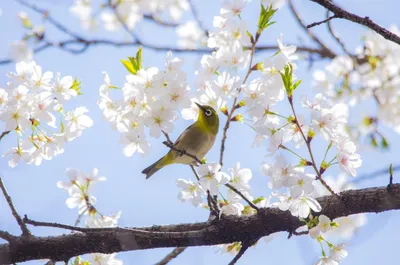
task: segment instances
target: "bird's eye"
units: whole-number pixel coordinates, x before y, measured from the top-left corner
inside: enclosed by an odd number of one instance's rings
[[[207,116],[211,116],[212,114],[211,110],[207,109],[206,111],[205,109],[205,115]]]

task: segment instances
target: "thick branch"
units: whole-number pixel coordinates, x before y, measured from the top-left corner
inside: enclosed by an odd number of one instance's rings
[[[358,24],[363,25],[371,29],[382,36],[386,39],[396,43],[400,45],[400,37],[381,26],[372,21],[369,17],[361,17],[355,14],[349,12],[339,7],[333,3],[329,0],[310,0],[324,7],[333,13],[336,17],[354,22]]]
[[[213,245],[247,241],[251,242],[255,239],[277,232],[284,231],[289,232],[294,231],[304,224],[287,212],[283,212],[275,208],[263,208],[254,216],[224,216],[221,220],[210,222],[162,226],[156,226],[145,228],[131,228],[142,230],[164,232],[182,232],[180,236],[173,236],[169,233],[156,233],[151,236],[139,235],[129,229],[109,228],[100,232],[78,233],[49,237],[43,237],[19,238],[12,243],[0,245],[0,264],[6,264],[39,259],[50,259],[61,261],[79,255],[96,252],[105,253],[110,253],[143,249]],[[382,187],[345,191],[341,193],[339,199],[335,196],[325,196],[317,199],[323,208],[319,214],[323,214],[333,219],[354,214],[373,212],[377,213],[400,208],[400,184],[393,184],[389,193],[386,186]]]

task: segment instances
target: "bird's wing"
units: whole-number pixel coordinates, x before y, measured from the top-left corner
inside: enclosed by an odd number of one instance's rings
[[[188,126],[178,138],[174,143],[174,146],[177,146],[182,140],[183,139],[187,136],[190,129],[193,128],[194,124],[193,124],[189,126]]]

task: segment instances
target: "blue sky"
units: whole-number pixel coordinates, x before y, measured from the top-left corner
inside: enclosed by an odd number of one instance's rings
[[[8,167],[6,159],[0,158],[0,172],[19,212],[37,220],[50,221],[72,224],[77,216],[76,210],[70,210],[64,205],[68,194],[56,187],[56,182],[67,178],[65,170],[68,166],[89,172],[93,167],[99,168],[100,174],[107,177],[107,181],[98,185],[94,194],[98,198],[97,208],[105,214],[122,210],[119,226],[143,226],[205,221],[208,215],[207,211],[193,207],[188,203],[180,203],[177,199],[178,190],[174,181],[180,177],[192,178],[190,168],[177,164],[166,168],[147,181],[140,172],[168,150],[159,140],[152,140],[152,152],[146,157],[135,156],[128,158],[122,154],[122,146],[118,144],[119,134],[111,129],[108,123],[104,121],[97,105],[98,89],[103,82],[101,71],[107,71],[115,84],[123,84],[126,71],[118,59],[130,56],[136,52],[137,47],[121,48],[99,46],[88,49],[84,54],[77,56],[55,49],[49,49],[35,56],[36,62],[48,70],[78,77],[82,82],[83,94],[73,104],[87,106],[95,125],[84,132],[82,137],[66,145],[64,154],[49,161],[44,161],[40,167],[22,164],[13,169]],[[391,264],[395,257],[400,230],[397,225],[400,221],[400,212],[391,212],[377,215],[369,214],[367,224],[348,245],[349,256],[342,264]],[[285,233],[269,243],[261,242],[246,252],[238,264],[310,264],[316,261],[319,255],[317,243],[306,236],[287,239]],[[268,195],[267,178],[257,170],[266,153],[263,148],[249,149],[254,137],[248,126],[233,123],[228,135],[225,165],[229,167],[240,161],[243,167],[251,168],[253,172],[251,183],[255,195]],[[400,2],[393,0],[367,0],[361,1],[337,1],[344,7],[362,16],[367,16],[385,27],[397,22]],[[9,41],[22,38],[23,30],[17,18],[18,11],[26,10],[14,1],[0,1],[3,13],[0,17],[0,59],[7,56]],[[280,33],[284,33],[284,42],[311,44],[307,37],[294,21],[285,5],[276,15],[276,23],[261,37],[261,43],[274,44]],[[358,170],[361,175],[390,164],[399,164],[399,136],[389,130],[384,130],[391,143],[390,152],[362,152],[363,166]],[[228,254],[219,254],[216,247],[195,247],[187,250],[171,264],[226,264],[233,258]],[[51,14],[77,32],[83,33],[80,29],[78,20],[66,11],[73,1],[39,0],[33,2],[49,9]],[[169,253],[171,249],[158,249],[118,254],[125,264],[153,264]],[[160,29],[146,23],[139,25],[138,31],[144,40],[161,45],[161,40],[167,45],[175,45],[174,32],[170,29]],[[335,20],[333,24],[351,51],[357,46],[365,29],[346,21]],[[297,8],[308,23],[324,19],[325,10],[310,2],[296,1]],[[210,28],[213,16],[218,14],[219,4],[209,0],[201,1],[195,1],[203,23]],[[0,195],[0,229],[18,234],[19,230],[3,198]],[[144,66],[163,67],[165,54],[144,49]],[[310,93],[311,73],[307,64],[299,64],[298,77],[304,81],[301,86],[302,94]],[[201,55],[180,54],[184,59],[189,81],[193,82],[193,75]],[[341,50],[328,34],[324,24],[313,30],[337,52]],[[259,6],[254,2],[243,16],[254,29]],[[112,34],[101,30],[95,33],[84,33],[92,37],[98,36],[113,39],[128,38],[123,32]],[[14,64],[0,65],[0,85],[4,86],[7,72],[14,70]],[[7,136],[1,141],[0,152],[4,152],[14,145],[14,136]],[[387,178],[379,178],[359,184],[363,187],[387,185]],[[66,231],[37,228],[31,228],[36,235],[60,234]],[[219,153],[220,134],[216,144],[207,157],[209,161],[217,161]],[[172,136],[174,140],[190,122],[179,120]],[[66,37],[49,26],[47,35],[50,39],[57,40]],[[28,11],[33,22],[39,22],[41,18]],[[269,53],[259,53],[255,59],[261,61]],[[355,113],[367,112],[363,104]],[[325,62],[315,63],[313,69],[324,66]],[[44,262],[30,262],[26,264],[41,264]],[[329,173],[333,175],[338,172],[333,170]]]

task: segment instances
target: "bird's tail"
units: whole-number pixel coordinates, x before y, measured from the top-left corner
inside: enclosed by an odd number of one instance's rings
[[[165,166],[171,164],[171,160],[169,156],[169,154],[166,155],[151,165],[143,170],[142,173],[146,175],[146,179],[150,178],[152,175]]]

